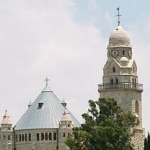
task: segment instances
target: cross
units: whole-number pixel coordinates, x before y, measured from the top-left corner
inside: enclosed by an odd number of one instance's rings
[[[118,27],[120,24],[120,16],[122,16],[120,13],[120,8],[119,7],[117,8],[118,14],[116,15],[118,18]]]
[[[5,115],[7,115],[7,110],[5,110]]]
[[[46,76],[46,79],[44,80],[46,83],[47,86],[49,81],[49,80]]]

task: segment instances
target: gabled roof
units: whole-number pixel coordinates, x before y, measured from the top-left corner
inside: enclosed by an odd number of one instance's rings
[[[37,98],[32,104],[21,118],[17,123],[15,129],[16,130],[33,129],[52,128],[57,128],[59,127],[59,123],[61,119],[64,112],[65,108],[61,103],[61,102],[49,87],[47,84],[46,86]],[[74,125],[75,126],[80,126],[80,124],[74,116],[69,112]]]
[[[110,66],[113,66],[115,64],[121,68],[122,66],[114,59],[110,62],[106,62],[106,63],[103,69],[105,70],[106,69]]]

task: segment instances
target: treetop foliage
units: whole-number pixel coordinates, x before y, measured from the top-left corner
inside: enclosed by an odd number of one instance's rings
[[[69,136],[66,142],[66,143],[71,150],[132,150],[132,146],[130,141],[131,137],[134,133],[132,132],[131,134],[131,129],[133,128],[139,123],[136,117],[130,112],[126,112],[121,109],[117,104],[117,102],[113,99],[107,98],[109,99],[101,98],[97,101],[89,100],[89,108],[87,113],[82,114],[82,116],[85,121],[79,128],[73,128],[73,135]]]

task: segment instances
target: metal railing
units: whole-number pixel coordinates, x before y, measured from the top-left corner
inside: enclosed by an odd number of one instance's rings
[[[128,82],[119,82],[118,84],[114,84],[108,83],[98,84],[98,89],[99,91],[107,89],[130,89],[141,90],[142,92],[143,88],[143,84]]]

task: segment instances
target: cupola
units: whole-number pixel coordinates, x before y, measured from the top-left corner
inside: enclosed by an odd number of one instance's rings
[[[130,39],[128,34],[127,31],[125,31],[120,25],[116,27],[111,34],[109,38],[109,44],[110,48],[112,46],[130,46],[131,44],[130,43]]]

